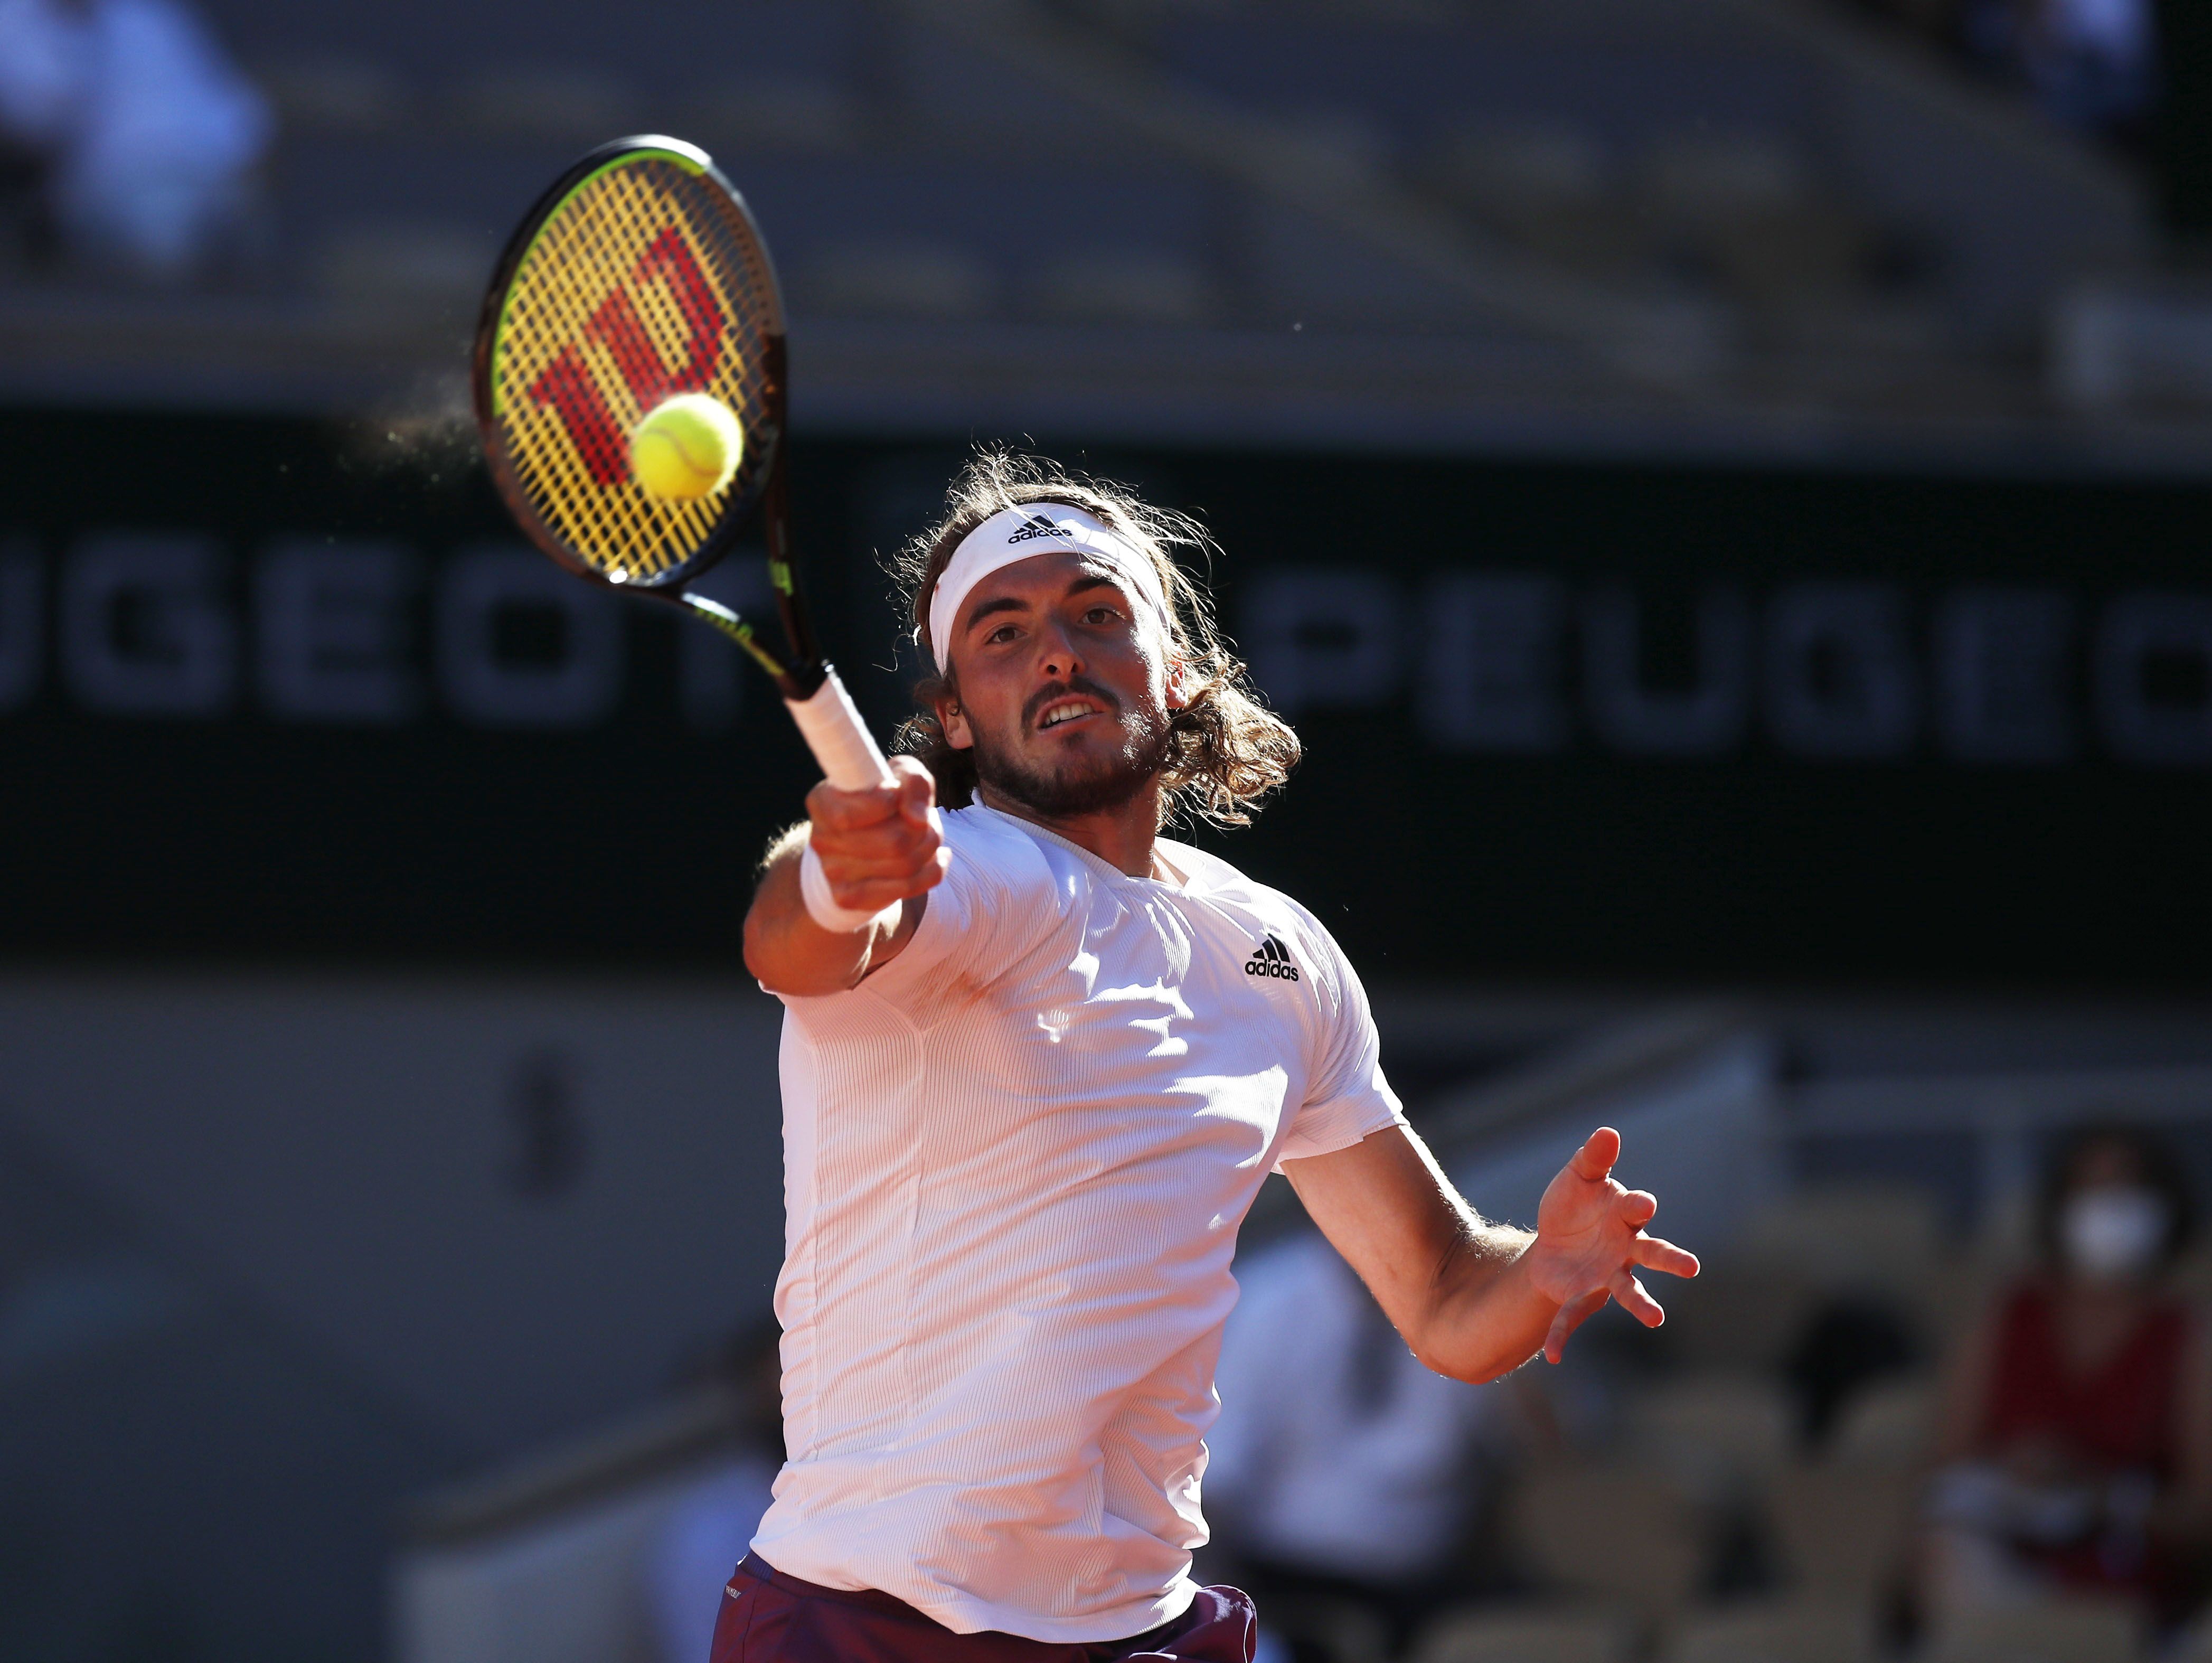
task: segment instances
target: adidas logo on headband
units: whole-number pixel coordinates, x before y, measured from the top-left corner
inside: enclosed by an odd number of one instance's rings
[[[949,670],[951,631],[964,601],[978,582],[995,570],[1054,549],[1077,553],[1109,570],[1127,597],[1158,619],[1162,634],[1173,639],[1173,615],[1162,578],[1151,557],[1095,515],[1072,504],[1048,503],[1056,515],[1010,506],[983,521],[961,540],[942,570],[928,599],[928,639],[940,674]],[[1034,542],[1042,546],[1034,552],[1023,545]]]
[[[1007,546],[1044,537],[1058,537],[1062,535],[1062,528],[1048,519],[1038,515],[1029,519],[1006,539]]]

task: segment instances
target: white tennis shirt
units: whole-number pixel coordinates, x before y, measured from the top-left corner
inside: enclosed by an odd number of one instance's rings
[[[782,1063],[787,1255],[778,1284],[787,1459],[753,1546],[775,1569],[828,1587],[886,1591],[957,1631],[999,1630],[1063,1644],[1121,1639],[1176,1617],[1194,1599],[1189,1556],[1206,1538],[1198,1502],[1221,1330],[1237,1294],[1230,1268],[1240,1221],[1277,1162],[1339,1150],[1403,1118],[1379,1068],[1377,1037],[1361,986],[1328,932],[1302,907],[1207,854],[1164,839],[1158,851],[1176,881],[1131,877],[1043,828],[980,806],[944,814],[953,862],[904,952],[850,992],[786,1001]]]

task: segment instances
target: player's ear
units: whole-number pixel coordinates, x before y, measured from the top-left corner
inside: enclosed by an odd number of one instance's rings
[[[956,749],[971,748],[974,744],[974,736],[964,713],[957,701],[948,697],[941,697],[933,701],[940,728],[948,744]]]
[[[917,691],[927,698],[945,741],[954,749],[970,749],[975,742],[974,734],[957,698],[957,682],[949,669]]]
[[[1179,657],[1170,656],[1167,665],[1164,703],[1169,710],[1180,710],[1188,707],[1196,679],[1188,664]]]

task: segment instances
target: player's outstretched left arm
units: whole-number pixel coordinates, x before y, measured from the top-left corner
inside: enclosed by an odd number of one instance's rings
[[[1331,1154],[1286,1162],[1284,1168],[1311,1216],[1365,1282],[1417,1356],[1437,1373],[1471,1381],[1494,1380],[1539,1352],[1556,1363],[1571,1333],[1612,1298],[1647,1326],[1659,1326],[1664,1313],[1637,1276],[1641,1269],[1690,1277],[1699,1270],[1693,1254],[1644,1233],[1658,1204],[1648,1192],[1626,1190],[1611,1177],[1622,1142],[1612,1128],[1597,1129],[1549,1185],[1540,1204],[1535,1233],[1485,1222],[1458,1195],[1417,1135],[1394,1127]]]

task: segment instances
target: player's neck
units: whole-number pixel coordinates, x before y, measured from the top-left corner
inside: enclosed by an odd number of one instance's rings
[[[1043,827],[1130,876],[1149,877],[1155,874],[1155,849],[1158,816],[1158,783],[1154,779],[1129,801],[1115,807],[1074,816],[1048,817],[979,783],[976,790],[977,800],[994,810]]]

